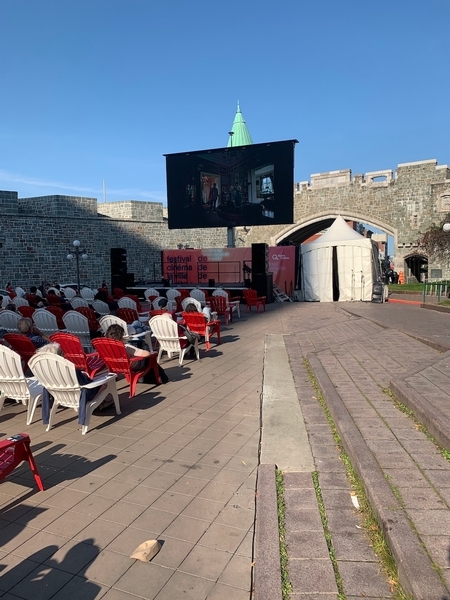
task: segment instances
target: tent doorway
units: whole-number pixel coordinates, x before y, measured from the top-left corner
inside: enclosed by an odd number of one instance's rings
[[[340,294],[339,285],[339,271],[338,264],[337,247],[333,245],[332,252],[332,263],[333,275],[332,279],[333,291],[333,301],[339,301]]]

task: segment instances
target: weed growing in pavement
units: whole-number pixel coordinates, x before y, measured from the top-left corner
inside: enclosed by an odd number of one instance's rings
[[[440,445],[434,437],[427,429],[424,425],[417,421],[412,410],[398,400],[388,388],[383,388],[383,392],[390,398],[398,410],[410,417],[413,421],[417,430],[421,432],[434,444],[441,454],[446,460],[450,462],[450,451]]]
[[[287,545],[285,537],[285,513],[284,490],[284,483],[282,471],[276,469],[276,481],[277,503],[280,547],[280,558],[282,587],[282,596],[283,600],[288,600],[292,591],[292,586],[289,579],[288,568],[288,560]]]
[[[339,572],[337,559],[336,558],[334,548],[332,542],[332,537],[329,529],[325,506],[324,505],[319,480],[319,476],[316,470],[312,475],[317,500],[323,528],[330,558],[333,568],[338,589],[338,600],[345,600],[345,596],[343,586],[342,579]]]
[[[333,434],[334,440],[338,449],[341,459],[346,469],[347,475],[354,493],[358,499],[359,507],[358,511],[362,519],[363,526],[369,538],[370,543],[381,564],[396,600],[408,600],[409,596],[404,592],[398,580],[398,572],[393,558],[378,522],[366,495],[364,487],[356,472],[353,468],[350,460],[343,447],[341,439],[320,388],[308,361],[304,358],[304,364],[308,374],[311,383],[316,393],[316,397],[326,416]],[[333,558],[330,553],[331,561]],[[337,581],[339,588],[339,581]]]

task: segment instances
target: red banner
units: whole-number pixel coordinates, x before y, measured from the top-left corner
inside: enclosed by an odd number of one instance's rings
[[[209,279],[214,279],[215,283],[226,284],[239,284],[252,276],[245,271],[244,267],[248,266],[251,270],[252,262],[252,249],[248,248],[226,248],[195,250],[163,250],[163,271],[164,277],[170,278],[175,285],[201,285],[208,286]],[[283,291],[293,289],[295,278],[295,246],[276,246],[269,248],[269,271],[273,273],[273,280]]]

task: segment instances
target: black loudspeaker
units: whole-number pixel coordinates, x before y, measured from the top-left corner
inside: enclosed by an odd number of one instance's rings
[[[265,274],[253,274],[252,281],[252,289],[256,290],[258,296],[266,296],[266,303],[270,303],[273,302],[273,273],[267,273]]]
[[[162,283],[163,287],[170,287],[170,279],[166,278],[162,278]]]
[[[209,279],[208,282],[208,287],[215,287],[215,279]]]
[[[110,253],[111,275],[111,284],[112,290],[115,286],[124,290],[127,286],[127,253],[126,249],[120,248],[111,248]]]
[[[253,243],[252,246],[252,274],[264,274],[268,273],[269,269],[269,248],[268,244],[264,243]]]
[[[134,273],[131,273],[127,272],[126,277],[126,287],[133,287],[135,283],[134,277]]]

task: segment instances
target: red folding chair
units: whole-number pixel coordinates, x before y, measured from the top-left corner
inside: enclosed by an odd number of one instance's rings
[[[226,325],[228,325],[229,319],[232,323],[232,308],[228,304],[226,298],[222,296],[211,296],[209,301],[210,303],[211,311],[216,312],[220,316],[224,316]]]
[[[123,320],[128,324],[132,324],[135,321],[139,321],[139,317],[138,313],[134,309],[128,308],[118,308],[116,312],[117,316]]]
[[[44,492],[44,486],[31,451],[30,444],[30,437],[26,434],[22,433],[10,437],[0,442],[0,481],[12,472],[18,465],[24,461],[28,462],[39,490]]]
[[[246,304],[246,313],[249,309],[251,311],[252,307],[255,306],[259,314],[261,308],[262,306],[265,313],[266,308],[266,296],[258,296],[256,291],[252,289],[243,289],[243,294]]]
[[[33,313],[34,313],[36,309],[34,307],[30,306],[19,306],[21,307],[17,307],[17,311],[25,318],[33,318]]]
[[[35,354],[36,348],[30,339],[26,335],[17,333],[8,333],[3,336],[4,339],[11,347],[21,358],[23,362],[23,368],[25,372],[29,364],[28,363],[29,359]]]
[[[124,344],[121,341],[108,338],[95,338],[92,343],[106,364],[107,367],[110,372],[124,375],[130,385],[130,398],[134,396],[138,379],[146,374],[149,370],[153,369],[157,385],[161,384],[157,359],[157,352],[150,353],[149,362],[147,366],[141,371],[133,371],[131,367],[134,362],[142,361],[142,357],[128,357]]]
[[[86,317],[88,320],[89,331],[95,332],[100,329],[100,325],[98,321],[94,310],[90,307],[77,307],[75,310]]]
[[[98,352],[88,353],[85,352],[78,337],[74,334],[62,332],[58,332],[50,336],[51,341],[59,344],[64,354],[64,357],[74,363],[77,368],[85,372],[92,379],[100,371],[106,368],[106,365],[103,359],[99,356]]]
[[[57,324],[59,329],[65,329],[65,325],[63,320],[64,310],[59,306],[54,305],[46,306],[46,310],[51,313],[55,316],[57,320]]]
[[[218,320],[208,322],[203,314],[204,313],[186,312],[182,312],[182,317],[186,326],[191,332],[199,334],[205,338],[206,348],[208,351],[210,348],[210,338],[215,332],[217,336],[217,344],[220,345],[220,321]]]

